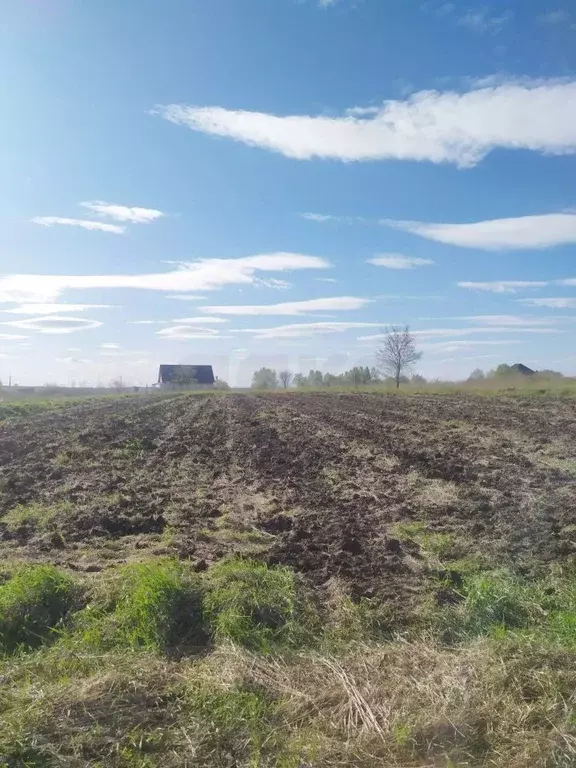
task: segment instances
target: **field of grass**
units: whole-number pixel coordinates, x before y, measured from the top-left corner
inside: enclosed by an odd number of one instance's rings
[[[0,767],[55,766],[114,768],[377,766],[396,768],[571,768],[576,758],[576,401],[556,395],[500,397],[454,394],[305,393],[99,399],[0,413]]]

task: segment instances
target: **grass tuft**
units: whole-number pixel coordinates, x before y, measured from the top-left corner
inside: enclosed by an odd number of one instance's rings
[[[30,649],[41,646],[61,623],[73,604],[76,587],[70,577],[50,565],[26,566],[17,569],[7,581],[0,586],[0,651],[8,655],[20,649]]]
[[[199,579],[186,571],[182,565],[173,560],[163,560],[158,562],[131,564],[115,569],[112,579],[102,584],[100,593],[95,596],[95,600],[78,616],[78,625],[82,639],[89,644],[104,648],[124,648],[160,651],[190,643],[202,642],[202,618],[201,587]]]
[[[208,588],[204,602],[207,619],[217,640],[230,640],[251,649],[267,653],[280,647],[295,647],[311,639],[315,615],[294,572],[287,567],[270,567],[265,564],[246,559],[234,559],[216,564],[207,575]]]

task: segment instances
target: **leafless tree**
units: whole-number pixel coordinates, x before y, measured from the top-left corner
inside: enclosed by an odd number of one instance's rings
[[[414,337],[411,333],[408,324],[402,328],[395,326],[383,329],[384,337],[381,345],[376,353],[376,357],[379,369],[385,374],[394,378],[397,388],[399,388],[401,379],[421,357],[422,353],[416,351]]]
[[[117,392],[123,392],[126,386],[121,375],[112,379],[109,383],[109,388],[114,390]]]
[[[290,371],[284,370],[279,372],[278,377],[283,387],[287,389],[290,385],[292,381],[293,375]]]

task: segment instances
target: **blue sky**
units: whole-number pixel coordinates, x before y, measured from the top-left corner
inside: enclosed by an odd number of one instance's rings
[[[22,383],[107,381],[120,374],[131,383],[154,382],[159,362],[213,363],[219,376],[235,384],[248,384],[252,369],[262,366],[339,371],[357,363],[372,365],[382,325],[410,323],[423,354],[419,370],[429,377],[464,377],[474,368],[517,362],[575,373],[576,281],[576,11],[571,3],[536,1],[480,3],[374,0],[105,0],[0,0],[0,171],[0,379]]]

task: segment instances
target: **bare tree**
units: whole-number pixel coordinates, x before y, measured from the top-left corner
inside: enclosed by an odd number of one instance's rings
[[[378,366],[385,374],[394,378],[398,389],[402,378],[421,357],[422,353],[416,351],[414,338],[408,325],[402,328],[395,326],[384,329],[384,339],[376,354]]]
[[[114,378],[109,382],[109,388],[114,390],[117,392],[123,392],[126,386],[121,375]]]
[[[289,387],[292,381],[293,375],[290,371],[286,370],[279,371],[278,377],[283,387],[286,389]]]

